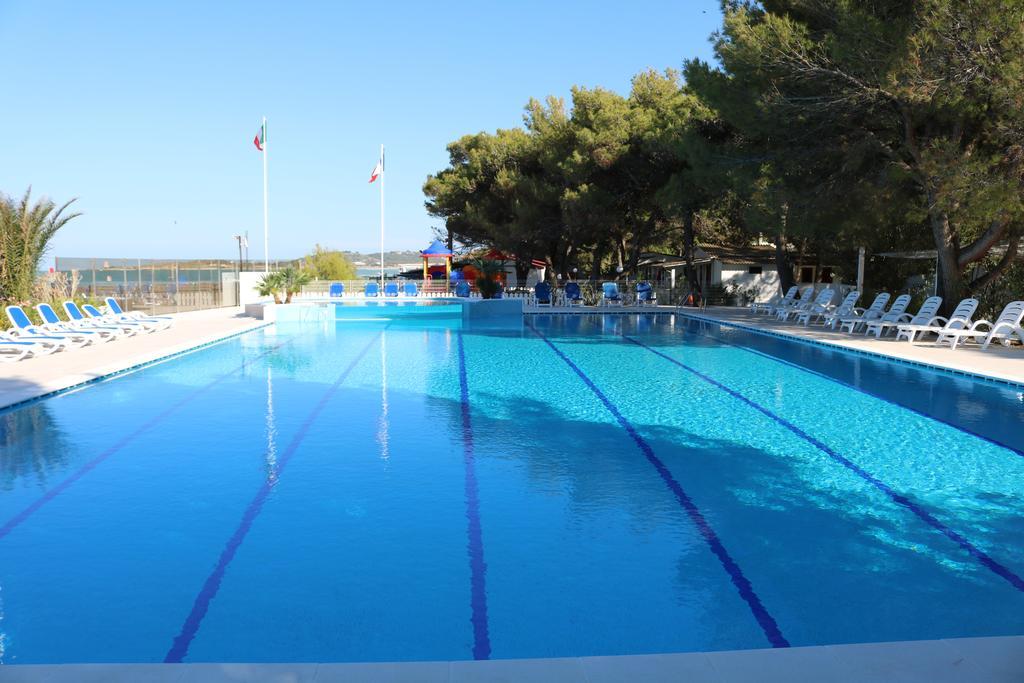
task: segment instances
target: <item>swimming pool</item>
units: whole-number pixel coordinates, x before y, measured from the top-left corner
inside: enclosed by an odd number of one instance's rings
[[[0,414],[0,625],[4,663],[212,661],[378,661],[571,656],[735,649],[1024,633],[1024,402],[1020,390],[808,346],[669,315],[534,315],[522,329],[464,327],[459,316],[433,315],[274,325],[130,374]]]

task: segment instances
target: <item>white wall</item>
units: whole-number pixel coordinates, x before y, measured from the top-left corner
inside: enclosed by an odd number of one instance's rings
[[[721,271],[716,268],[716,276],[720,271],[720,282],[723,286],[741,289],[741,304],[742,302],[742,293],[746,292],[753,296],[753,301],[760,302],[768,301],[778,292],[779,282],[778,273],[774,265],[762,264],[762,274],[752,274],[748,272],[748,266],[726,263],[720,265]],[[716,260],[715,265],[720,264]]]
[[[272,301],[271,297],[261,297],[256,291],[256,285],[259,279],[263,277],[264,272],[247,272],[240,272],[240,298],[239,305],[244,306],[248,304],[265,301]]]

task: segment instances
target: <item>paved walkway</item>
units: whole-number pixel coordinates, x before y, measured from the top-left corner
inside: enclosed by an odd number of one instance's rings
[[[172,316],[175,322],[170,329],[76,349],[0,365],[0,408],[77,385],[103,376],[166,357],[264,325],[262,321],[244,316],[240,308],[224,308],[176,314]]]
[[[251,683],[492,683],[506,682],[553,683],[681,683],[765,683],[805,681],[824,681],[835,683],[1018,683],[1024,679],[1024,636],[827,646],[768,650],[605,657],[444,662],[349,664],[209,664],[39,665],[0,666],[0,683],[233,683],[244,681]]]

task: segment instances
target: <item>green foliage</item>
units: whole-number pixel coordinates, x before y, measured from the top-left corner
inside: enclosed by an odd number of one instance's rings
[[[356,266],[340,251],[327,249],[317,244],[312,252],[303,258],[303,269],[309,272],[315,279],[336,281],[353,280],[357,278]]]
[[[280,279],[280,284],[285,294],[285,299],[284,303],[290,303],[294,294],[301,292],[302,287],[307,284],[312,280],[311,274],[305,270],[289,266],[276,273]]]
[[[257,293],[261,296],[272,296],[275,303],[282,303],[281,294],[285,291],[286,283],[283,271],[278,271],[264,274],[257,282]]]
[[[743,244],[765,235],[775,241],[780,267],[793,251],[828,258],[866,247],[869,251],[938,250],[939,290],[950,306],[965,294],[984,291],[1018,263],[1024,232],[1024,47],[1021,1],[893,0],[727,0],[723,27],[715,36],[716,65],[688,60],[683,73],[646,71],[635,76],[628,97],[600,88],[573,88],[571,107],[557,97],[527,103],[523,128],[466,136],[448,146],[449,165],[425,183],[428,212],[444,219],[449,234],[467,246],[492,246],[516,255],[517,272],[523,276],[530,259],[545,259],[551,277],[578,267],[595,279],[619,266],[630,272],[643,249],[689,254],[696,240]]]
[[[20,200],[0,194],[0,301],[26,301],[30,298],[40,265],[52,238],[69,221],[80,215],[80,213],[64,213],[74,199],[59,207],[47,197],[31,204],[31,187]]]

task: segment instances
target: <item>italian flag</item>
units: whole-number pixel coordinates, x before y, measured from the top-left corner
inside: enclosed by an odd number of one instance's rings
[[[255,136],[253,141],[256,148],[260,151],[264,151],[266,136],[265,123],[260,128],[258,134]]]

